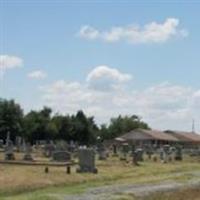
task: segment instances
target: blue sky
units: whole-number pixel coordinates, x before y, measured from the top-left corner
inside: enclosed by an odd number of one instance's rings
[[[44,0],[38,1],[0,0],[0,33],[1,77],[0,95],[4,98],[14,98],[24,107],[26,112],[31,109],[37,109],[45,105],[51,106],[55,112],[74,113],[78,109],[83,109],[87,114],[95,116],[98,123],[107,122],[110,117],[120,114],[138,114],[154,128],[190,130],[192,118],[196,120],[196,129],[200,132],[200,116],[198,112],[200,108],[200,83],[199,79],[200,69],[200,61],[199,57],[200,47],[200,11],[200,3],[196,1],[167,1],[158,3],[162,1],[116,1],[77,1],[56,1]]]

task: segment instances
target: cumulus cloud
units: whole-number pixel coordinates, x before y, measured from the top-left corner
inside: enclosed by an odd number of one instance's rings
[[[118,116],[119,114],[124,115],[129,115],[136,114],[140,116],[154,128],[164,129],[168,129],[191,130],[192,118],[200,119],[200,114],[198,111],[200,107],[200,90],[195,90],[189,87],[185,87],[180,85],[175,85],[168,82],[161,83],[156,85],[139,90],[134,89],[130,85],[132,84],[127,84],[127,87],[120,87],[120,89],[105,90],[88,87],[88,81],[95,80],[106,75],[102,72],[97,73],[98,66],[88,73],[85,82],[68,82],[64,80],[59,80],[40,88],[44,105],[49,105],[56,111],[63,113],[74,113],[80,109],[84,110],[89,115],[93,115],[99,124],[106,122],[112,117]],[[125,84],[131,78],[126,78],[116,75],[112,76],[107,76],[112,80],[117,80],[117,84]],[[200,131],[200,126],[195,128]],[[118,73],[122,74],[119,70]]]
[[[45,72],[41,70],[37,70],[30,72],[27,76],[29,77],[27,78],[36,79],[45,79],[47,76],[46,72]]]
[[[184,29],[179,28],[180,24],[179,19],[175,18],[167,18],[163,23],[153,22],[147,24],[143,26],[137,25],[133,25],[113,27],[109,30],[104,30],[102,31],[88,25],[85,25],[81,27],[78,35],[82,38],[84,38],[90,40],[100,39],[106,42],[111,42],[126,41],[133,44],[138,43],[163,43],[174,37],[185,37],[188,35],[188,31]]]
[[[93,69],[88,75],[86,79],[87,82],[89,87],[94,89],[101,90],[105,90],[103,91],[115,89],[117,85],[118,85],[131,80],[132,78],[133,77],[129,74],[123,73],[118,70],[117,69],[102,65],[103,66],[98,66]]]
[[[16,56],[4,55],[0,55],[0,75],[2,80],[3,76],[7,70],[17,68],[19,68],[23,66],[23,62],[22,58]]]

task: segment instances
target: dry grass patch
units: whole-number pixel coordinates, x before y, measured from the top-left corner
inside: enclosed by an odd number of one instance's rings
[[[176,192],[160,193],[152,195],[143,199],[140,200],[200,200],[200,188],[191,188],[189,189],[183,189]]]
[[[95,174],[76,174],[76,166],[72,166],[72,172],[70,175],[66,174],[66,169],[63,167],[50,167],[50,172],[47,174],[44,173],[44,167],[38,166],[31,166],[9,165],[0,165],[0,196],[4,196],[11,195],[24,192],[32,191],[38,189],[61,185],[65,186],[65,190],[67,190],[66,187],[74,186],[75,189],[80,184],[84,183],[87,187],[91,187],[96,185],[100,185],[120,183],[137,183],[158,182],[164,180],[171,180],[175,179],[181,181],[183,181],[192,178],[188,175],[176,175],[181,172],[190,172],[200,170],[200,165],[197,161],[188,159],[186,161],[167,164],[155,163],[149,161],[142,163],[140,167],[131,166],[133,164],[120,161],[119,162],[119,158],[110,158],[106,161],[97,161],[97,167],[100,173],[93,175]]]

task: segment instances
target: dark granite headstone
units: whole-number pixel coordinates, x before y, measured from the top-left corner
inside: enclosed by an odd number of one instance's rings
[[[52,155],[53,157],[53,161],[62,162],[67,162],[71,160],[71,154],[69,152],[65,151],[55,151],[55,153],[54,151]]]
[[[115,144],[114,143],[112,147],[113,151],[113,156],[117,156],[117,145]]]
[[[0,148],[3,148],[4,144],[4,142],[1,138],[0,143]]]

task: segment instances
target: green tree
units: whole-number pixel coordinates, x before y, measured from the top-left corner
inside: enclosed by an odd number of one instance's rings
[[[56,125],[51,122],[51,109],[47,107],[45,107],[40,111],[30,111],[24,118],[24,137],[28,140],[33,143],[37,140],[49,140],[54,138],[54,137],[57,133],[57,129]]]
[[[12,140],[15,140],[15,137],[21,135],[22,133],[22,127],[23,115],[23,111],[20,106],[19,104],[15,103],[15,101],[14,100],[10,100],[0,99],[0,138],[5,140],[8,131],[10,132],[10,136]]]
[[[72,130],[73,129],[72,125],[72,121],[70,116],[64,116],[57,114],[51,119],[52,123],[54,123],[57,129],[57,133],[55,138],[57,139],[61,139],[64,140],[69,141],[74,139],[74,134]]]
[[[74,139],[80,143],[81,144],[89,145],[90,144],[94,143],[96,140],[98,129],[98,128],[94,121],[93,117],[91,117],[87,118],[84,113],[83,111],[78,111],[75,117],[74,116],[72,117],[73,125]]]
[[[105,139],[112,139],[121,135],[125,133],[138,128],[149,129],[150,129],[147,123],[143,122],[137,115],[127,116],[122,117],[120,114],[117,118],[111,118],[110,123],[108,126],[104,125],[102,125],[100,131],[100,135]]]

